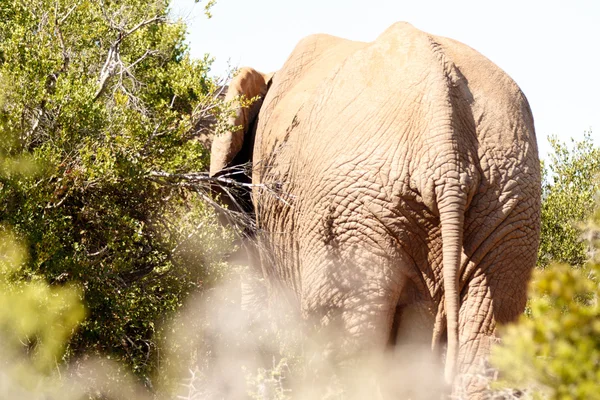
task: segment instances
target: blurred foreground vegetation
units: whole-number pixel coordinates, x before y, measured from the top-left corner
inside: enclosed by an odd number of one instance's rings
[[[221,254],[231,250],[231,235],[217,224],[210,208],[201,201],[204,192],[197,187],[160,179],[162,175],[205,171],[209,155],[203,143],[209,131],[222,124],[227,108],[218,97],[219,83],[209,77],[210,59],[192,60],[185,42],[186,25],[169,18],[169,1],[39,0],[26,1],[9,0],[0,2],[0,249],[0,343],[8,348],[20,348],[19,353],[31,356],[37,371],[58,373],[66,361],[76,366],[97,355],[129,369],[151,390],[157,367],[169,361],[160,352],[165,323],[174,316],[188,296],[218,279],[225,272]],[[18,368],[9,352],[0,352],[0,375],[8,365]],[[28,398],[23,396],[5,397],[7,388],[1,387],[0,398]]]
[[[192,174],[206,170],[208,155],[204,142],[209,131],[222,129],[229,107],[218,99],[219,83],[209,77],[210,59],[192,60],[185,44],[185,24],[169,20],[169,1],[36,0],[0,2],[0,398],[43,398],[53,392],[64,399],[88,360],[101,356],[99,365],[112,365],[108,376],[123,399],[130,371],[144,387],[144,393],[157,393],[158,374],[183,362],[167,355],[166,337],[186,322],[181,307],[191,294],[204,292],[227,273],[222,257],[232,249],[232,235],[219,227],[199,188],[184,181],[164,180],[165,176]],[[503,345],[495,348],[493,361],[505,386],[524,389],[524,396],[558,399],[600,399],[600,316],[598,276],[600,269],[600,215],[599,194],[600,152],[588,135],[584,141],[568,146],[553,139],[554,153],[545,165],[539,269],[534,275],[529,308],[519,324],[506,328]],[[265,381],[277,386],[277,398],[289,398],[280,378],[286,362],[278,362],[271,371],[261,370],[259,376],[249,375],[249,395],[261,399]],[[95,394],[83,385],[71,398]],[[190,383],[188,398],[200,398]]]

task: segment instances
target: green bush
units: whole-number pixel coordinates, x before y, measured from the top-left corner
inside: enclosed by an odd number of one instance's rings
[[[600,174],[600,148],[595,147],[590,132],[585,135],[583,142],[574,142],[570,147],[554,138],[550,138],[553,149],[549,162],[543,170],[544,176],[542,188],[541,235],[538,262],[539,266],[544,267],[553,262],[561,262],[576,266],[582,266],[588,258],[586,245],[581,235],[581,229],[579,225],[587,221],[594,209],[594,197],[600,190],[600,181],[594,178]]]
[[[52,376],[57,364],[61,363],[66,344],[84,315],[84,308],[79,300],[81,292],[75,285],[57,287],[47,284],[44,280],[39,278],[28,281],[14,281],[13,277],[25,263],[27,258],[24,247],[19,243],[8,229],[0,227],[0,373],[3,377],[0,381],[0,392],[3,398],[18,398],[23,399],[36,398],[42,393],[51,391],[57,387],[57,381]]]
[[[500,386],[525,389],[525,397],[540,399],[600,399],[600,286],[598,280],[600,273],[600,200],[594,201],[600,193],[600,149],[594,147],[589,134],[583,142],[575,144],[571,150],[554,139],[553,144],[555,151],[544,182],[542,213],[542,234],[540,252],[540,264],[543,268],[535,271],[530,287],[530,300],[527,315],[523,315],[518,323],[504,328],[502,345],[493,348],[492,363],[500,370],[501,376]]]
[[[600,293],[598,278],[600,271],[600,262],[590,264],[583,268],[576,268],[563,264],[553,264],[544,271],[536,271],[531,287],[530,316],[522,316],[519,324],[508,326],[503,336],[503,346],[495,348],[493,355],[494,364],[502,371],[505,384],[514,387],[528,387],[535,398],[568,399],[600,399],[600,307],[598,300]]]
[[[191,60],[185,41],[185,24],[168,20],[169,2],[136,0],[108,1],[31,0],[26,2],[9,0],[0,3],[0,168],[0,225],[9,226],[29,256],[11,278],[15,288],[22,282],[38,286],[40,296],[49,296],[60,288],[77,287],[89,314],[66,347],[66,358],[88,354],[109,354],[112,359],[123,361],[147,381],[159,360],[158,343],[162,336],[161,323],[179,309],[188,294],[207,285],[224,273],[220,255],[230,250],[231,236],[217,225],[211,211],[201,202],[195,186],[157,179],[157,174],[183,174],[205,170],[208,156],[202,140],[215,123],[223,122],[222,113],[228,108],[217,98],[218,84],[208,77],[210,60]]]
[[[57,380],[53,376],[57,366],[63,359],[66,344],[84,317],[85,311],[80,301],[81,289],[75,285],[50,286],[41,276],[24,281],[17,278],[29,260],[26,248],[16,237],[9,227],[0,224],[0,376],[0,397],[25,399],[37,398],[57,388]],[[36,172],[35,165],[25,157],[11,157],[3,153],[0,147],[0,177],[15,176],[27,177]]]

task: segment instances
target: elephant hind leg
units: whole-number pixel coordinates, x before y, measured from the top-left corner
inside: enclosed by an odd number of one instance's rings
[[[459,360],[461,372],[455,385],[455,391],[469,399],[478,399],[486,397],[487,388],[494,372],[489,365],[487,360],[492,346],[499,341],[496,332],[497,324],[507,323],[515,320],[522,314],[526,303],[526,288],[535,258],[535,247],[528,245],[528,237],[516,237],[504,241],[485,256],[478,265],[478,269],[465,287],[461,306],[459,323],[461,328]]]
[[[394,266],[389,257],[375,255],[366,251],[361,252],[354,249],[346,255],[338,253],[338,257],[320,257],[320,261],[303,270],[301,305],[302,314],[315,328],[323,342],[321,347],[329,350],[329,356],[336,362],[344,362],[363,357],[374,352],[382,353],[387,348],[398,301],[405,279]]]
[[[427,304],[398,305],[402,292],[409,285],[404,266],[397,260],[368,254],[361,257],[349,257],[341,260],[359,260],[345,262],[341,265],[332,263],[303,276],[303,295],[301,303],[304,316],[315,324],[320,342],[315,347],[327,350],[317,356],[324,357],[319,364],[326,367],[333,366],[335,375],[345,376],[344,385],[348,391],[355,394],[349,398],[373,398],[373,389],[379,391],[383,398],[396,398],[399,393],[411,398],[426,398],[433,393],[439,394],[443,389],[443,368],[438,357],[432,355],[430,347],[433,318],[428,316]],[[326,375],[332,371],[318,371],[318,365],[310,369],[317,375]],[[427,386],[427,394],[422,397],[423,386]],[[432,376],[439,377],[439,382],[433,382]]]
[[[422,300],[418,299],[411,302],[397,305],[389,340],[390,346],[415,345],[431,347],[436,315],[432,311],[434,308],[432,301]]]
[[[426,399],[439,398],[444,393],[448,392],[448,388],[444,380],[444,367],[440,354],[432,352],[431,347],[432,334],[435,316],[431,311],[431,307],[429,303],[421,301],[416,301],[409,304],[398,305],[396,312],[390,337],[390,345],[385,367],[382,372],[381,387],[384,394],[383,398],[397,398]]]

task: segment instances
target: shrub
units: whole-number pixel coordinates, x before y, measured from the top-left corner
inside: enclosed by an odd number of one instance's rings
[[[554,399],[600,399],[600,307],[598,301],[600,290],[597,279],[600,272],[600,264],[593,263],[583,268],[576,269],[564,264],[553,264],[544,271],[537,271],[531,286],[531,316],[523,316],[517,325],[508,326],[503,336],[503,346],[495,348],[493,355],[494,364],[502,371],[505,384],[514,387],[529,387],[535,398],[547,397]]]
[[[89,314],[65,349],[67,357],[84,354],[109,354],[113,359],[126,362],[136,374],[148,380],[158,361],[157,343],[162,334],[159,327],[164,318],[177,311],[188,294],[200,289],[223,273],[220,255],[230,249],[230,235],[219,227],[198,194],[189,185],[168,183],[155,177],[161,174],[182,174],[205,170],[208,156],[202,140],[214,124],[222,121],[221,112],[227,108],[217,97],[219,84],[208,77],[210,61],[191,59],[185,41],[185,25],[168,19],[168,0],[147,1],[138,0],[104,1],[31,0],[1,2],[0,14],[0,156],[7,167],[0,177],[0,225],[9,226],[30,255],[13,274],[14,282],[40,283],[47,296],[62,287],[77,287]],[[27,168],[35,169],[35,174],[21,174]]]
[[[541,235],[538,262],[539,266],[544,267],[553,261],[565,263],[575,266],[582,266],[588,258],[587,247],[582,237],[579,225],[587,221],[594,209],[594,197],[600,190],[600,180],[593,179],[600,174],[600,148],[595,147],[589,131],[581,142],[573,142],[570,147],[554,138],[549,138],[554,151],[550,156],[550,161],[543,170],[544,176],[542,188]]]

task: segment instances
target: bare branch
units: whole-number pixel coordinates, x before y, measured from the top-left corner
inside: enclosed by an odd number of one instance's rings
[[[97,251],[92,253],[88,253],[87,255],[91,257],[96,257],[104,255],[108,250],[108,245],[105,245],[103,248]]]
[[[254,219],[252,215],[242,211],[235,211],[225,208],[207,195],[213,187],[218,186],[228,197],[234,206],[239,210],[245,209],[238,201],[238,196],[231,191],[236,188],[243,189],[256,188],[264,190],[289,207],[294,207],[288,200],[293,199],[293,196],[281,192],[279,183],[269,184],[260,184],[244,183],[232,178],[232,176],[240,174],[247,174],[247,168],[249,168],[249,163],[241,166],[236,166],[223,170],[221,176],[209,176],[207,172],[199,173],[173,174],[162,171],[152,171],[148,174],[148,178],[158,182],[171,184],[192,189],[198,193],[206,202],[220,212],[235,225],[241,225],[245,228],[251,227],[255,227]]]
[[[117,31],[117,37],[111,44],[104,64],[100,72],[98,80],[98,88],[94,96],[93,101],[97,100],[105,90],[111,77],[117,74],[121,76],[126,75],[133,80],[134,84],[138,83],[131,70],[135,66],[149,56],[157,54],[158,50],[146,50],[142,56],[128,66],[125,65],[120,56],[120,45],[125,39],[143,27],[156,23],[166,23],[168,19],[164,16],[158,15],[140,22],[127,31],[124,27],[125,23],[120,25],[115,22],[112,16],[107,13],[104,0],[100,0],[100,6],[104,18],[112,29]],[[133,94],[124,90],[129,97],[136,103],[139,103]],[[124,85],[120,88],[124,89]]]
[[[31,142],[31,138],[33,138],[35,134],[39,127],[40,122],[44,115],[45,103],[45,99],[43,99],[39,107],[31,110],[31,126],[28,130],[24,130],[20,138],[22,144],[28,146]],[[24,110],[22,117],[22,124],[23,126],[28,113]]]
[[[120,62],[118,51],[118,41],[110,46],[108,54],[105,62],[101,70],[100,75],[98,81],[100,86],[94,96],[93,101],[96,101],[104,91],[108,83],[108,79],[114,75],[116,67]]]
[[[122,28],[118,26],[117,25],[113,19],[112,16],[109,16],[106,10],[105,4],[104,0],[100,0],[99,4],[103,15],[105,19],[109,24],[110,28],[122,32]],[[119,15],[119,12],[116,12],[115,15]]]
[[[183,244],[187,242],[197,233],[198,233],[205,223],[204,219],[199,224],[195,226],[192,230],[185,238],[175,245],[173,249],[171,250],[171,254],[175,254]]]
[[[79,5],[81,3],[77,3],[73,5],[61,19],[57,21],[57,25],[59,26],[63,24],[65,21],[71,14]]]
[[[247,237],[249,232],[256,232],[256,223],[252,214],[232,210],[224,207],[216,201],[204,191],[196,188],[195,191],[205,203],[214,208],[220,215],[224,216],[227,221],[235,230],[238,235],[242,237]]]
[[[128,31],[124,32],[120,38],[120,42],[121,41],[138,30],[145,26],[152,24],[156,22],[160,22],[163,23],[167,21],[166,17],[157,15],[150,19],[141,22]]]
[[[79,6],[80,2],[75,4],[68,10],[66,14],[59,19],[58,14],[58,0],[55,4],[55,13],[54,17],[55,27],[55,33],[58,39],[62,54],[63,60],[63,64],[60,70],[52,75],[53,80],[56,81],[59,75],[67,70],[68,66],[70,62],[70,56],[67,51],[62,32],[61,27],[66,20],[77,7]]]
[[[243,183],[227,177],[228,175],[216,176],[210,177],[207,172],[195,173],[187,173],[183,174],[171,173],[160,171],[151,171],[149,174],[150,177],[164,178],[173,181],[184,181],[194,183],[211,183],[219,185],[225,184],[234,186],[250,188],[253,187],[263,187],[263,184],[253,184]]]
[[[145,59],[149,56],[151,56],[161,53],[157,50],[146,50],[144,54],[135,61],[128,66],[123,66],[125,65],[121,63],[122,73],[124,73],[136,82],[138,82],[137,81],[131,71],[134,67]]]
[[[242,205],[238,202],[237,197],[232,191],[236,188],[249,188],[263,185],[257,185],[242,183],[225,176],[213,177],[208,176],[208,173],[198,173],[174,174],[161,171],[153,171],[149,173],[148,178],[162,184],[173,185],[185,188],[191,190],[197,194],[209,205],[219,212],[220,215],[224,216],[229,223],[236,228],[239,234],[244,235],[248,230],[253,231],[255,227],[253,214],[242,211],[238,211],[226,208],[212,198],[209,194],[215,186],[220,188],[222,193],[225,193],[231,200],[231,204],[233,204],[237,210],[243,210]]]

